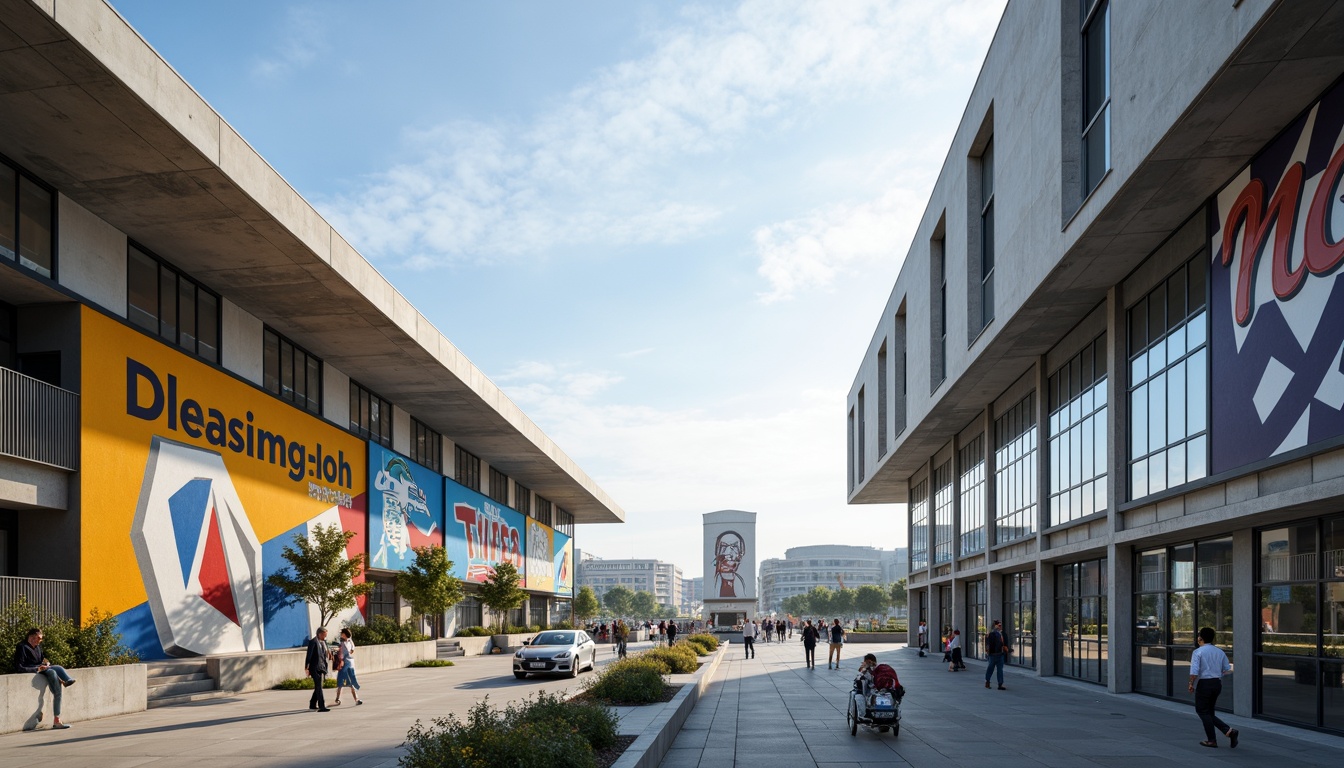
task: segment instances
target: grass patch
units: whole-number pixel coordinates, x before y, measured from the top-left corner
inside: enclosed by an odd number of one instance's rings
[[[314,686],[312,677],[287,679],[274,686],[272,690],[313,690]],[[336,681],[333,676],[329,676],[324,679],[323,689],[335,689],[337,686]]]
[[[444,659],[429,659],[416,661],[409,664],[407,668],[426,668],[449,667],[454,666],[454,662]]]

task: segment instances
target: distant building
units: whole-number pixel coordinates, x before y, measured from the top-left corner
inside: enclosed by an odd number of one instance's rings
[[[690,579],[684,579],[682,585],[681,613],[685,615],[695,615],[700,609],[704,600],[704,577],[695,577]]]
[[[576,554],[577,567],[577,583],[579,587],[590,586],[600,601],[607,591],[617,586],[623,586],[634,592],[644,591],[653,594],[657,603],[661,606],[677,608],[683,603],[683,591],[681,569],[672,564],[653,559],[604,559],[579,550]]]
[[[770,558],[760,564],[761,610],[766,613],[781,613],[783,601],[790,596],[806,593],[819,585],[834,589],[844,586],[852,589],[865,584],[885,585],[908,576],[908,558],[906,549],[884,550],[866,546],[838,545],[813,545],[787,549],[784,558]]]

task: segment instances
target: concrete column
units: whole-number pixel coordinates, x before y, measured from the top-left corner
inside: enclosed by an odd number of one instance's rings
[[[1036,577],[1037,611],[1036,655],[1038,673],[1042,676],[1052,676],[1056,675],[1055,638],[1058,634],[1054,604],[1055,598],[1054,565],[1038,560]]]
[[[1114,693],[1126,693],[1133,691],[1133,635],[1135,626],[1133,597],[1134,579],[1134,551],[1132,546],[1125,544],[1118,545],[1113,543],[1108,546],[1108,578],[1107,589],[1108,611],[1108,651],[1107,668],[1108,690]]]
[[[1233,626],[1232,661],[1234,666],[1233,679],[1233,712],[1240,716],[1250,717],[1253,713],[1254,663],[1254,640],[1259,621],[1258,600],[1254,580],[1256,552],[1253,531],[1247,527],[1233,532]]]
[[[1005,622],[1005,629],[1007,624],[1004,615],[1002,574],[991,572],[987,567],[985,575],[987,582],[987,603],[986,607],[988,627],[991,628],[995,619]]]

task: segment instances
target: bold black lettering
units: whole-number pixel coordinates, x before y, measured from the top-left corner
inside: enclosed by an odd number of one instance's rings
[[[326,482],[333,483],[337,481],[337,463],[335,458],[331,456],[325,456],[322,465],[322,477]]]
[[[175,431],[177,427],[177,378],[170,373],[167,377],[167,424],[169,429]]]
[[[294,442],[289,445],[288,450],[288,456],[290,467],[289,477],[295,481],[300,481],[303,477],[305,468],[306,448],[298,442]]]
[[[154,372],[147,366],[128,357],[126,361],[126,414],[147,421],[154,421],[161,415],[164,404],[164,393],[162,384]],[[139,383],[142,379],[149,385],[152,396],[151,403],[147,406],[140,406]]]
[[[209,422],[207,423],[205,432],[207,441],[211,445],[219,447],[224,447],[226,443],[226,439],[225,432],[226,428],[225,419],[222,413],[216,409],[212,408],[208,410]]]
[[[182,402],[181,411],[182,430],[193,439],[202,437],[203,417],[203,410],[199,403],[190,398]]]
[[[228,424],[229,438],[228,449],[236,453],[241,453],[245,446],[245,442],[243,434],[243,425],[242,421],[235,418],[230,420]]]
[[[257,452],[254,458],[267,460],[272,464],[279,463],[283,468],[286,460],[285,453],[287,442],[283,436],[263,429],[257,429]]]
[[[345,461],[343,451],[339,451],[339,475],[337,481],[339,484],[348,489],[352,489],[353,485],[352,474],[352,470],[350,464]]]

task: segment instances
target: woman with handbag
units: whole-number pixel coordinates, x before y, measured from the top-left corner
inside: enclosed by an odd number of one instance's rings
[[[361,705],[365,702],[358,697],[360,686],[356,676],[354,659],[355,649],[350,629],[346,628],[341,630],[341,638],[334,657],[334,668],[337,673],[337,692],[333,706],[340,705],[342,691],[345,686],[349,686],[356,705]]]

